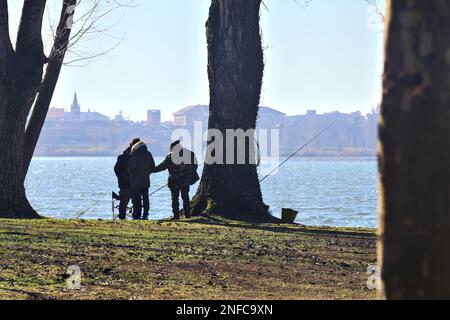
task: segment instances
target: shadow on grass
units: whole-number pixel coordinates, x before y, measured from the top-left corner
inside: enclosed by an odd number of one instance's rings
[[[0,287],[0,291],[8,292],[27,296],[26,300],[57,300],[51,296],[48,295],[35,292],[18,289],[2,287]]]
[[[237,228],[249,230],[256,230],[273,232],[278,233],[297,233],[311,235],[341,236],[345,236],[355,238],[376,238],[375,230],[368,229],[324,227],[311,227],[299,224],[288,224],[282,223],[274,224],[260,223],[244,222],[229,220],[216,216],[200,216],[190,220],[182,220],[181,223],[192,224],[214,225],[232,228]]]

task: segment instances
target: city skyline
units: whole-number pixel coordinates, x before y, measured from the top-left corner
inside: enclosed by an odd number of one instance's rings
[[[75,90],[80,94],[81,106],[113,117],[121,109],[125,115],[132,114],[132,120],[145,120],[147,109],[161,109],[163,121],[171,120],[173,113],[183,106],[199,104],[209,104],[209,85],[207,77],[207,50],[204,24],[207,18],[210,0],[199,0],[194,2],[170,0],[163,2],[144,1],[138,8],[118,10],[109,20],[121,20],[113,32],[114,37],[105,36],[94,42],[99,52],[117,44],[117,38],[123,39],[116,49],[99,60],[81,68],[64,67],[51,106],[68,109]],[[366,1],[343,0],[339,2],[327,0],[312,1],[306,6],[299,5],[294,1],[271,1],[261,15],[266,61],[265,75],[260,104],[273,107],[289,115],[302,114],[309,109],[314,109],[321,113],[337,111],[344,112],[361,111],[364,115],[381,101],[381,78],[383,63],[383,34],[367,25],[370,17]],[[11,8],[11,31],[13,38],[20,11],[20,2],[13,2]],[[93,41],[87,41],[84,45],[92,45]],[[170,20],[177,20],[173,25]]]
[[[156,155],[162,156],[166,154],[168,145],[173,141],[181,138],[191,148],[195,145],[196,153],[204,155],[204,151],[198,149],[206,147],[206,133],[209,115],[209,109],[207,105],[196,105],[183,108],[174,113],[172,121],[161,123],[161,110],[148,110],[147,121],[133,122],[118,114],[113,120],[95,111],[83,111],[75,93],[70,111],[59,109],[50,108],[35,154],[37,156],[111,156],[119,153],[128,146],[131,137],[140,137]],[[365,116],[357,112],[348,114],[340,113],[319,114],[313,110],[309,110],[306,114],[290,116],[272,108],[261,106],[257,123],[257,132],[276,132],[275,141],[271,139],[271,150],[279,150],[274,156],[290,154],[319,131],[334,122],[333,128],[320,139],[311,145],[309,149],[304,151],[309,155],[322,156],[375,156],[378,114],[369,114]],[[260,143],[265,143],[263,138]]]
[[[72,102],[67,107],[61,106],[54,106],[50,107],[49,114],[53,112],[58,112],[73,113],[73,106],[76,105],[77,112],[86,113],[97,113],[103,116],[103,115],[113,120],[119,117],[128,121],[141,122],[148,122],[149,112],[159,111],[160,122],[169,122],[173,123],[176,122],[176,114],[183,110],[183,109],[200,106],[208,106],[208,104],[203,104],[199,103],[186,106],[181,106],[169,115],[163,113],[164,109],[150,109],[152,108],[145,109],[145,117],[141,119],[133,119],[133,115],[125,113],[122,109],[118,110],[113,114],[102,113],[95,109],[90,108],[88,104],[87,108],[80,103],[78,98],[79,94],[75,91],[72,98]],[[304,115],[313,112],[319,115],[324,115],[334,113],[354,114],[359,112],[363,116],[375,113],[378,113],[378,109],[379,105],[375,105],[369,112],[364,112],[361,110],[356,110],[343,112],[340,110],[334,110],[323,112],[316,112],[319,110],[312,108],[305,108],[302,112],[295,114],[283,114],[286,116],[295,116]],[[272,106],[260,105],[260,108],[265,108],[272,109],[279,112],[283,112],[281,110],[273,107]]]

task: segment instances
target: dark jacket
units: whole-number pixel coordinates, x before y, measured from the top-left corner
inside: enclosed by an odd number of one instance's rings
[[[155,167],[154,159],[152,155],[148,150],[146,144],[141,142],[133,146],[131,153],[131,157],[129,165],[129,171],[131,183],[132,188],[150,188],[150,175],[153,171]]]
[[[172,158],[173,156],[171,152],[162,163],[155,168],[154,172],[159,172],[167,170],[169,171],[169,175],[168,184],[170,188],[177,187],[182,187],[189,186],[194,184],[200,179],[197,173],[198,163],[197,159],[194,153],[187,149],[183,148],[179,155],[182,157],[189,157],[190,161],[187,163],[175,164]]]
[[[131,183],[129,173],[129,163],[131,156],[131,148],[127,148],[123,153],[123,154],[118,157],[117,160],[116,164],[114,168],[115,173],[118,179],[118,184],[120,189],[131,189]]]

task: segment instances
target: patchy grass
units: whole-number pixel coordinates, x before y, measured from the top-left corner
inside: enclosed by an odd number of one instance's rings
[[[196,218],[190,221],[130,222],[47,220],[20,221],[12,220],[0,220],[0,299],[375,299],[375,292],[368,290],[366,284],[368,265],[376,261],[375,231],[367,229],[316,228],[290,225],[262,225]],[[77,291],[66,289],[66,269],[72,265],[79,265],[82,271],[82,289]]]

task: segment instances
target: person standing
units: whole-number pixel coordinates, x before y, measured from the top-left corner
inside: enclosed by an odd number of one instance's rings
[[[192,151],[182,147],[180,141],[174,141],[170,147],[170,153],[161,164],[156,167],[154,171],[155,173],[167,170],[169,171],[168,185],[171,192],[173,217],[176,220],[180,219],[180,207],[179,201],[180,193],[183,203],[183,207],[186,218],[190,218],[191,214],[189,192],[190,186],[196,183],[200,179],[197,173],[198,163],[196,156]]]
[[[142,141],[138,139],[135,139],[136,142],[132,145],[129,167],[130,180],[132,189],[133,209],[133,216],[134,220],[148,220],[150,208],[149,194],[150,182],[150,175],[155,168],[155,164],[153,156],[148,150],[147,145]]]
[[[132,191],[130,178],[129,171],[129,164],[131,156],[131,148],[135,139],[126,150],[124,150],[123,154],[118,157],[114,169],[118,182],[120,192],[119,193],[120,200],[119,209],[119,219],[125,221],[128,205],[132,197]]]

